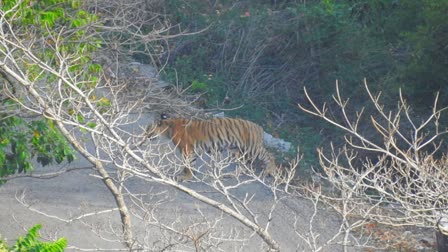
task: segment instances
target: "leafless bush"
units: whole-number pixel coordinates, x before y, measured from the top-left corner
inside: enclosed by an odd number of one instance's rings
[[[369,221],[395,226],[407,226],[434,227],[440,216],[447,206],[447,199],[448,174],[446,169],[447,159],[441,147],[443,136],[448,132],[440,123],[441,116],[446,108],[437,108],[438,94],[435,98],[434,105],[431,112],[427,118],[420,121],[415,119],[411,109],[404,99],[401,93],[395,111],[387,111],[380,101],[381,93],[374,95],[365,82],[365,88],[375,109],[375,113],[366,115],[363,108],[353,114],[349,113],[348,100],[343,99],[336,84],[336,93],[333,97],[339,111],[339,117],[333,117],[329,112],[329,107],[326,103],[320,107],[314,103],[310,95],[304,90],[310,106],[299,105],[301,109],[324,120],[346,132],[344,147],[337,149],[331,144],[318,150],[322,171],[318,172],[320,181],[328,183],[334,190],[323,193],[310,186],[306,190],[316,197],[319,197],[343,216],[350,217],[353,227],[365,224]],[[367,123],[375,130],[375,134],[367,135],[361,132],[361,123]],[[370,153],[366,158],[365,153]]]
[[[162,2],[158,0],[144,1],[113,1],[93,0],[85,3],[87,9],[100,17],[101,23],[96,26],[98,29],[98,34],[105,43],[106,47],[102,50],[101,57],[107,57],[107,63],[111,64],[115,62],[113,71],[117,73],[119,65],[117,65],[119,59],[128,56],[139,56],[144,58],[145,62],[149,62],[155,65],[159,65],[159,56],[166,52],[167,48],[168,38],[180,35],[178,30],[173,32],[173,27],[162,15],[160,6]]]

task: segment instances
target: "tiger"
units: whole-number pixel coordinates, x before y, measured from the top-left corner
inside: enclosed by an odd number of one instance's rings
[[[252,122],[243,119],[225,118],[216,118],[205,120],[198,120],[182,118],[168,118],[167,114],[162,114],[160,119],[149,125],[146,132],[148,138],[152,138],[155,136],[164,136],[170,139],[180,152],[182,156],[187,162],[191,162],[194,155],[198,151],[221,151],[225,148],[236,150],[247,158],[248,162],[258,159],[263,162],[266,167],[266,173],[272,175],[277,168],[273,155],[264,146],[264,131],[262,127]],[[190,180],[193,176],[192,172],[188,167],[184,167],[184,174],[180,179],[180,181]]]

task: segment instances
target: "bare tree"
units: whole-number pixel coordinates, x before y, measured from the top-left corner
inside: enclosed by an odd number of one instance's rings
[[[170,174],[165,172],[162,166],[156,166],[151,158],[146,157],[153,155],[149,146],[141,144],[144,139],[144,132],[130,132],[126,126],[137,122],[142,116],[141,99],[125,103],[119,98],[123,88],[105,79],[98,81],[84,76],[78,71],[72,71],[80,64],[79,57],[75,52],[67,54],[64,44],[67,40],[64,36],[65,26],[56,32],[49,32],[51,43],[46,49],[53,51],[50,58],[38,50],[41,33],[32,34],[31,40],[19,27],[14,25],[16,15],[11,15],[20,9],[20,2],[6,13],[0,13],[0,53],[2,57],[0,64],[0,70],[6,81],[3,87],[9,97],[19,104],[23,109],[52,120],[77,151],[91,163],[93,168],[114,197],[122,224],[122,231],[119,235],[129,249],[142,249],[149,250],[150,246],[141,241],[133,232],[132,216],[124,195],[129,194],[133,202],[143,211],[133,212],[137,217],[172,233],[176,233],[188,238],[192,241],[198,251],[202,245],[201,241],[205,235],[211,239],[215,236],[218,243],[225,239],[225,235],[217,236],[215,232],[210,231],[220,220],[206,221],[204,225],[197,225],[184,229],[177,226],[164,224],[157,219],[141,198],[134,194],[127,186],[126,181],[131,177],[136,177],[142,180],[168,186],[188,195],[198,201],[217,209],[220,213],[232,218],[250,230],[263,241],[270,250],[279,251],[279,245],[269,232],[272,214],[282,197],[280,193],[285,193],[285,186],[291,182],[297,163],[289,172],[289,176],[279,177],[270,182],[258,176],[247,167],[243,169],[250,171],[247,178],[236,177],[227,183],[222,180],[222,170],[225,164],[209,165],[217,168],[205,171],[196,170],[204,176],[201,180],[206,181],[210,189],[223,196],[215,199],[188,186],[177,182]],[[252,211],[250,205],[253,194],[237,195],[239,188],[255,182],[260,183],[272,192],[273,200],[265,213],[260,215]],[[147,34],[144,38],[162,36],[158,29],[151,34]],[[33,66],[34,72],[26,71],[27,66]],[[45,78],[37,78],[33,76],[36,72]],[[226,239],[238,239],[231,235]],[[8,92],[14,88],[16,92]],[[109,167],[117,167],[110,171]],[[214,246],[212,241],[208,246]],[[77,218],[83,219],[86,215]]]

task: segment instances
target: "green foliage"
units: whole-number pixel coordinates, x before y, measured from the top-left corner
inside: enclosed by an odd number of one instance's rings
[[[51,120],[39,120],[27,122],[25,120],[15,116],[8,116],[2,113],[0,120],[0,177],[20,172],[19,173],[33,170],[32,159],[36,157],[37,162],[45,166],[55,162],[60,163],[65,160],[69,162],[73,161],[75,157],[74,151],[63,136],[59,132]]]
[[[0,235],[0,252],[8,252],[8,247],[5,241],[3,240],[2,239]]]
[[[38,232],[41,228],[41,225],[38,224],[31,228],[28,232],[25,237],[19,237],[16,242],[14,246],[9,248],[4,240],[0,240],[0,252],[63,252],[67,245],[67,241],[65,238],[61,238],[54,242],[43,242],[39,240],[40,236]]]
[[[100,40],[92,37],[85,38],[86,33],[92,28],[88,25],[98,20],[96,14],[91,14],[80,8],[84,2],[80,0],[24,0],[20,1],[16,0],[4,0],[0,7],[6,14],[5,16],[11,20],[13,26],[22,29],[18,34],[23,34],[23,40],[27,40],[39,36],[47,38],[39,46],[39,50],[35,50],[34,53],[52,65],[56,64],[58,60],[54,45],[58,43],[58,53],[65,56],[74,55],[78,57],[68,57],[72,61],[66,62],[70,67],[70,70],[74,76],[82,77],[86,80],[80,88],[92,88],[96,80],[96,75],[102,68],[97,64],[92,64],[91,55],[101,44]],[[39,67],[29,62],[31,75],[37,76],[34,81],[45,78],[47,82],[56,80],[50,75],[41,75]],[[65,33],[63,44],[60,36],[60,31],[66,31],[71,28],[70,33]]]
[[[93,36],[86,36],[95,29],[90,25],[98,20],[97,16],[82,9],[83,0],[2,0],[0,6],[4,17],[11,25],[21,41],[33,43],[32,49],[34,54],[49,65],[59,70],[60,65],[59,56],[64,56],[69,69],[70,78],[80,80],[77,88],[87,92],[94,89],[98,79],[97,75],[102,70],[100,65],[92,63],[92,53],[101,46],[101,41]],[[20,106],[13,101],[7,98],[0,101],[1,112],[0,117],[0,178],[18,172],[26,172],[33,169],[32,160],[36,157],[36,161],[44,166],[65,161],[72,162],[75,157],[74,152],[69,144],[54,125],[53,121],[44,119],[32,120],[22,118],[20,112]],[[21,63],[28,66],[27,71],[31,81],[37,82],[41,85],[46,82],[49,90],[53,89],[52,85],[56,85],[59,77],[50,73],[44,74],[39,66],[35,64],[26,56],[18,55],[21,59]],[[96,124],[88,121],[69,104],[66,105],[67,113],[80,123],[86,124],[87,127],[94,128]],[[111,103],[105,98],[99,98],[98,107],[106,111]],[[64,92],[65,85],[59,87],[60,92]]]
[[[448,11],[448,2],[441,0],[418,1],[415,3],[412,1],[405,1],[402,5],[404,11],[415,8],[418,10],[413,18],[419,22],[414,26],[399,33],[402,45],[410,48],[408,63],[400,65],[402,71],[400,71],[399,80],[407,86],[411,87],[412,95],[417,99],[416,102],[422,105],[431,105],[433,93],[439,90],[444,90],[446,95],[448,79],[448,74],[446,70],[448,66],[448,22],[446,18]],[[406,18],[404,21],[410,21]],[[446,106],[448,103],[444,102]]]
[[[381,49],[388,52],[389,56],[383,61],[388,61],[391,71],[382,74],[382,88],[385,93],[395,93],[399,87],[404,88],[409,97],[409,101],[414,104],[416,110],[426,109],[432,102],[434,92],[442,90],[442,95],[447,95],[448,72],[444,70],[448,67],[448,49],[446,41],[448,41],[448,22],[446,15],[448,8],[448,2],[444,0],[429,0],[421,1],[405,0],[401,1],[367,0],[357,1],[351,7],[357,21],[362,23],[370,38],[383,41]],[[446,99],[442,98],[442,105],[447,105]]]
[[[38,1],[34,0],[3,0],[1,7],[2,10],[7,13],[6,17],[10,18],[12,15],[19,16],[18,22],[19,22],[25,25],[34,25],[39,26],[41,30],[51,29],[63,26],[67,26],[73,28],[79,28],[97,20],[97,17],[81,9],[82,1],[78,0],[42,0]],[[70,13],[66,10],[74,11]],[[46,32],[51,33],[51,30]]]
[[[194,92],[202,92],[206,90],[207,88],[207,84],[203,82],[200,82],[196,80],[194,80],[191,85],[191,91]]]

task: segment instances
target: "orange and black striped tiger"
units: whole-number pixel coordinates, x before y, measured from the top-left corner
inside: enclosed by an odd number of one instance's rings
[[[226,118],[217,118],[206,120],[193,120],[182,118],[168,119],[166,115],[162,114],[161,119],[148,127],[147,132],[147,137],[151,137],[155,135],[162,135],[171,139],[180,151],[183,157],[189,162],[196,151],[211,151],[213,150],[220,151],[225,148],[238,150],[242,154],[252,161],[258,159],[264,162],[268,173],[271,174],[276,170],[276,166],[273,155],[264,148],[263,141],[263,137],[264,131],[260,126],[252,122],[240,119]],[[192,173],[190,169],[186,168],[184,170],[185,174],[182,179],[191,179]]]

